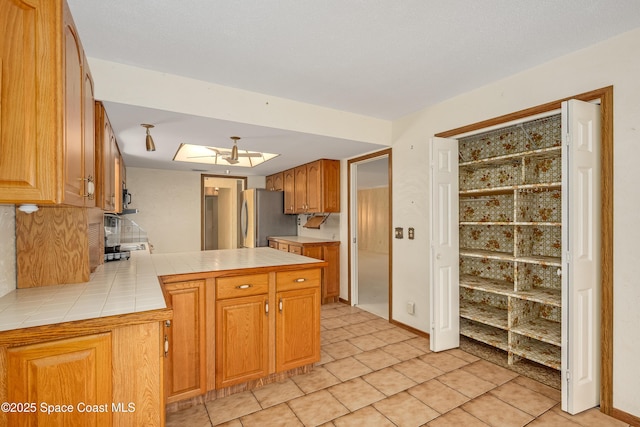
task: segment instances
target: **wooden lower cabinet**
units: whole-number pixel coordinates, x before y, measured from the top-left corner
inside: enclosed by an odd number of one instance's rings
[[[165,392],[168,404],[209,394],[213,391],[227,393],[240,388],[249,388],[274,374],[310,365],[320,360],[320,308],[322,268],[314,265],[306,268],[281,267],[265,269],[240,269],[200,280],[180,281],[182,277],[162,277],[165,295],[173,311],[172,325],[164,330],[169,344],[165,362]]]
[[[278,292],[276,296],[278,303],[278,310],[276,322],[276,371],[280,372],[319,361],[320,355],[320,288],[318,279],[318,285],[310,288]]]
[[[216,302],[216,359],[215,363],[216,375],[216,388],[218,389],[260,378],[265,377],[269,374],[269,351],[268,347],[269,329],[268,294],[220,300]]]
[[[321,294],[322,299],[322,303],[336,302],[340,294],[340,243],[336,241],[305,243],[280,237],[268,239],[269,247],[286,252],[294,253],[312,258],[323,260],[329,262],[324,271]]]
[[[184,281],[165,285],[165,294],[168,303],[173,309],[174,315],[172,320],[169,324],[165,324],[165,341],[168,345],[164,372],[165,384],[165,391],[168,403],[200,395],[206,392],[205,296],[205,280]]]
[[[111,377],[112,364],[111,337],[109,333],[17,347],[9,349],[6,354],[7,360],[6,380],[7,384],[7,402],[32,405],[27,412],[8,412],[8,425],[32,425],[36,426],[72,425],[95,426],[112,425],[111,403],[113,399]],[[87,413],[82,411],[82,406],[103,409],[106,404],[110,405],[105,410]]]
[[[161,331],[159,321],[120,327],[106,332],[11,347],[0,347],[0,401],[16,404],[15,411],[3,409],[0,413],[0,425],[17,426],[93,426],[129,425],[164,426],[164,406],[161,383],[162,371],[162,354],[159,341]]]

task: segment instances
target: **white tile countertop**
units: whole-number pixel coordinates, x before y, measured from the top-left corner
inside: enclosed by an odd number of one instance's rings
[[[124,260],[109,262],[99,266],[86,283],[48,286],[15,290],[0,298],[0,331],[5,331],[59,323],[135,313],[166,308],[165,302],[158,277],[169,275],[230,270],[249,268],[319,263],[323,261],[268,248],[238,249],[189,252],[169,254],[150,254],[145,251],[132,251],[130,260]]]
[[[303,244],[316,243],[329,243],[340,242],[336,240],[316,238],[295,235],[293,236],[269,236],[268,239],[275,239],[286,240],[292,242]]]

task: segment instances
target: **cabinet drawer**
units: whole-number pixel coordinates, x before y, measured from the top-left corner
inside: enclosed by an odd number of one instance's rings
[[[269,247],[271,248],[278,249],[278,242],[270,240],[269,241]]]
[[[321,268],[315,268],[313,269],[309,269],[292,271],[280,272],[276,272],[276,288],[278,292],[288,290],[307,288],[316,286],[320,286],[321,280]]]
[[[226,277],[216,279],[216,299],[223,299],[265,294],[267,294],[269,285],[268,280],[268,274],[255,274],[253,275],[249,275]]]
[[[278,250],[284,251],[287,252],[289,251],[289,245],[285,243],[278,243]]]
[[[289,246],[289,251],[290,253],[294,253],[300,255],[302,255],[302,246],[290,245]]]

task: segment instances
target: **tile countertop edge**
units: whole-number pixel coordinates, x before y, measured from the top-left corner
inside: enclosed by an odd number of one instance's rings
[[[151,255],[147,252],[133,253],[129,261],[115,261],[99,266],[87,283],[68,285],[56,285],[25,289],[18,289],[0,298],[0,346],[26,343],[107,330],[119,326],[172,319],[172,309],[166,305],[161,283],[166,279],[201,275],[220,276],[226,272],[242,269],[263,270],[277,267],[296,268],[306,265],[326,266],[326,262],[269,248],[255,248]]]
[[[24,345],[94,334],[107,332],[119,327],[130,326],[153,322],[163,322],[173,318],[173,310],[168,308],[128,313],[119,315],[97,317],[85,319],[40,325],[0,331],[0,347]]]
[[[327,239],[316,238],[312,237],[300,236],[269,236],[267,240],[273,240],[278,242],[298,244],[313,245],[313,244],[324,245],[340,245],[341,242],[339,240]]]

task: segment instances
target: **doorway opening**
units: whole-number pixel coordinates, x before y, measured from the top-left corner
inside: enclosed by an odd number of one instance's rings
[[[365,156],[349,160],[348,164],[349,182],[349,303],[388,320],[391,318],[391,277],[392,257],[390,233],[391,227],[391,148]]]
[[[226,249],[238,248],[240,240],[239,214],[240,210],[240,194],[246,187],[247,177],[234,177],[202,174],[201,179],[201,250]]]

